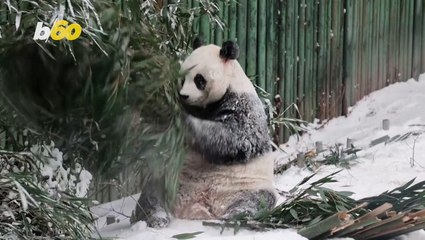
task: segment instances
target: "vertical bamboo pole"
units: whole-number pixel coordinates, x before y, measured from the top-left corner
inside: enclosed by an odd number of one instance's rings
[[[200,25],[199,34],[204,38],[206,42],[212,42],[210,36],[211,36],[210,31],[210,27],[209,20],[207,16],[203,16],[201,17],[200,18]]]
[[[408,13],[408,23],[407,38],[407,42],[408,42],[406,51],[407,51],[407,67],[406,78],[403,80],[407,80],[412,77],[413,57],[413,46],[414,26],[414,22],[413,24],[415,13],[414,7],[415,5],[415,0],[409,0],[408,3],[407,9]]]
[[[393,80],[394,57],[394,53],[395,45],[394,47],[395,28],[395,24],[394,22],[396,7],[393,3],[393,0],[390,0],[388,4],[389,5],[388,20],[388,32],[389,36],[387,48],[388,58],[387,68],[386,72],[388,81],[387,81],[386,85],[390,84]]]
[[[407,69],[407,57],[406,59],[407,53],[406,49],[407,47],[407,35],[408,23],[407,8],[408,0],[402,0],[401,2],[400,0],[401,8],[400,29],[401,35],[402,33],[399,44],[400,48],[400,58],[401,56],[400,63],[400,80],[402,81],[406,80],[407,74],[406,75]]]
[[[332,13],[333,1],[329,1],[326,5],[326,15],[327,29],[326,27],[327,35],[326,44],[327,48],[326,57],[326,72],[327,76],[325,80],[326,88],[326,103],[327,105],[325,114],[327,119],[331,118],[333,115],[333,103],[334,95],[332,91],[332,66],[333,68],[332,61],[332,55],[334,52],[332,48],[332,40],[334,33],[332,27],[332,20],[333,18]]]
[[[230,2],[226,0],[227,1],[224,1],[222,5],[223,5],[223,20],[225,24],[224,28],[222,31],[222,38],[221,42],[223,43],[225,41],[229,40],[229,20]]]
[[[247,1],[239,1],[237,7],[237,39],[240,49],[239,62],[243,69],[246,71],[246,67],[247,45],[247,10],[248,8]]]
[[[298,1],[298,5],[297,7],[299,12],[298,15],[298,28],[299,32],[297,41],[298,43],[298,52],[297,56],[298,72],[296,80],[297,82],[296,87],[297,85],[297,92],[296,97],[298,108],[300,112],[299,118],[304,119],[305,113],[305,109],[304,105],[305,97],[304,93],[305,83],[304,84],[305,76],[305,51],[306,45],[305,47],[306,38],[305,40],[306,30],[306,24],[305,26],[306,19],[305,12],[306,8],[305,7],[306,3],[305,0],[300,0],[302,1]]]
[[[276,72],[275,74],[276,65],[275,56],[280,53],[276,51],[276,32],[275,30],[277,26],[276,18],[275,13],[278,9],[277,2],[274,0],[268,0],[266,8],[266,17],[267,15],[266,26],[267,31],[266,34],[266,77],[265,75],[266,90],[270,95],[270,99],[271,101],[276,93],[274,88],[276,79]]]
[[[237,5],[236,1],[232,1],[234,0],[230,1],[229,11],[228,22],[229,34],[228,39],[233,41],[236,40],[237,36]]]
[[[192,30],[195,35],[199,35],[200,33],[200,22],[199,18],[195,18],[192,26]],[[192,8],[198,8],[199,6],[199,2],[196,0],[191,0],[192,4]]]
[[[413,59],[412,76],[416,79],[418,79],[419,75],[421,72],[421,42],[423,38],[423,34],[421,24],[422,24],[423,10],[423,1],[421,0],[415,0],[415,4],[414,9],[415,11],[414,15],[413,32],[414,32],[413,39]]]
[[[313,70],[313,60],[315,44],[314,31],[315,33],[314,22],[314,14],[315,0],[307,0],[305,3],[305,20],[304,24],[306,34],[305,47],[305,70],[304,79],[305,77],[304,86],[304,119],[307,121],[312,121],[314,118],[313,111],[313,107],[312,98],[313,100],[315,90],[313,90],[313,85],[315,80]]]
[[[319,30],[318,28],[319,36],[319,52],[318,59],[319,65],[317,73],[318,73],[318,97],[317,101],[319,105],[318,114],[320,119],[322,120],[326,118],[327,102],[326,82],[327,74],[326,67],[327,69],[327,63],[326,59],[327,51],[327,43],[328,37],[327,39],[329,29],[327,29],[327,11],[326,2],[322,1],[319,1]]]
[[[326,118],[331,118],[337,116],[336,107],[338,95],[337,86],[336,81],[339,79],[336,79],[337,75],[337,55],[338,49],[337,51],[338,43],[338,17],[337,12],[338,0],[333,0],[329,2],[329,32],[330,36],[329,37],[329,59],[328,63],[329,67],[329,74],[327,80],[328,81],[329,93],[330,99],[329,97],[328,117]]]
[[[313,72],[312,81],[312,107],[313,111],[312,114],[315,119],[318,115],[318,107],[319,103],[317,100],[319,95],[318,84],[317,84],[319,79],[318,66],[319,58],[318,60],[319,52],[319,10],[318,12],[319,6],[319,1],[313,1],[309,4],[313,7],[312,11],[312,15],[313,21],[311,31],[313,31],[313,47],[312,49],[313,53],[312,68],[312,74]]]
[[[421,72],[425,72],[425,4],[423,4],[422,7],[422,31],[421,44],[422,42],[421,51]]]
[[[216,25],[217,26],[213,26],[215,27],[211,29],[214,36],[214,43],[217,45],[221,46],[223,41],[223,31],[220,27]],[[218,3],[219,13],[218,13],[220,18],[222,19],[226,19],[224,17],[225,10],[224,12],[225,7],[223,2],[221,1],[219,2]]]
[[[383,55],[380,62],[381,67],[380,71],[381,77],[381,83],[380,88],[382,88],[386,86],[388,81],[389,75],[387,74],[388,70],[388,58],[389,60],[388,51],[388,47],[390,38],[389,33],[389,11],[390,7],[389,5],[389,1],[384,1],[383,6],[383,8],[381,16],[381,23],[382,25],[381,38],[383,42],[381,50],[382,50],[382,55]]]
[[[366,95],[372,92],[373,84],[372,86],[373,81],[372,78],[373,66],[372,68],[373,62],[373,38],[374,34],[373,33],[373,18],[374,14],[373,9],[374,0],[368,0],[367,3],[367,33],[366,40],[367,44],[366,53],[367,57],[366,62],[366,73],[365,71],[366,77],[366,90],[364,94]]]
[[[293,24],[293,30],[294,34],[292,35],[293,39],[293,49],[294,47],[293,56],[293,67],[292,84],[291,82],[292,87],[291,91],[290,102],[288,103],[298,103],[297,100],[297,87],[299,79],[299,71],[298,71],[300,55],[299,57],[299,44],[298,40],[299,36],[299,6],[300,4],[298,0],[294,0],[293,3],[293,11],[294,13],[292,22]],[[290,116],[293,117],[297,117],[295,111],[291,108],[289,112]]]
[[[395,30],[394,47],[395,50],[394,54],[394,82],[396,82],[400,80],[401,72],[401,44],[400,46],[401,38],[401,34],[402,34],[400,24],[402,8],[402,3],[398,0],[394,0],[393,4],[398,7],[395,10],[395,22],[394,26]]]
[[[248,76],[248,77],[257,79],[257,75],[256,77],[257,71],[256,66],[257,60],[256,62],[257,56],[256,50],[257,44],[257,15],[258,13],[257,0],[248,0],[248,26],[247,53],[247,65],[246,72]]]
[[[344,76],[345,96],[347,100],[347,107],[353,104],[353,97],[355,69],[356,69],[354,58],[356,50],[356,43],[354,37],[353,38],[354,32],[354,28],[355,16],[354,12],[355,6],[355,0],[346,0],[346,20],[345,24],[346,32],[344,39]]]
[[[266,19],[271,17],[267,16],[266,7],[266,1],[258,1],[258,25],[257,32],[258,30],[257,41],[257,63],[256,61],[258,78],[257,77],[258,85],[259,87],[265,90],[266,88],[266,45],[272,44],[270,43],[266,43]]]
[[[382,89],[385,85],[385,79],[383,71],[384,70],[386,61],[385,60],[385,53],[384,49],[386,43],[384,38],[385,17],[386,1],[384,1],[379,3],[379,10],[378,8],[379,13],[378,38],[379,53],[378,64],[378,89]]]
[[[291,0],[287,1],[286,20],[285,24],[286,26],[285,37],[286,37],[285,41],[286,45],[285,49],[287,55],[285,63],[285,81],[284,104],[284,110],[292,103],[292,92],[294,88],[293,84],[294,72],[294,58],[296,54],[294,48],[295,31],[293,23],[296,17],[294,11],[295,1]],[[290,111],[285,111],[285,117],[290,117]],[[288,131],[285,131],[284,137],[286,140],[289,135]]]
[[[280,104],[282,104],[280,107],[282,112],[284,110],[286,102],[286,94],[285,89],[286,91],[287,73],[286,75],[287,68],[286,68],[288,60],[288,53],[286,50],[286,37],[288,32],[287,17],[287,11],[288,1],[278,1],[279,6],[278,27],[279,31],[278,32],[278,69],[277,73],[279,78],[279,88]],[[279,138],[282,143],[285,136],[285,131],[284,127],[279,127]]]
[[[356,1],[356,11],[357,21],[356,27],[357,27],[355,32],[356,34],[355,38],[357,39],[358,44],[358,48],[356,53],[356,64],[357,68],[356,75],[356,101],[360,99],[363,95],[362,96],[363,86],[362,84],[363,80],[363,53],[365,46],[365,44],[363,38],[363,34],[364,30],[362,27],[364,23],[364,14],[365,16],[364,9],[364,1]]]
[[[185,0],[184,3],[186,5],[187,9],[191,9],[192,7],[192,0]]]
[[[379,9],[379,5],[382,1],[374,1],[372,0],[371,5],[371,46],[370,50],[371,58],[370,79],[371,85],[370,92],[374,91],[378,89],[378,84],[379,78],[377,74],[378,73],[379,65],[379,45],[378,41],[379,35],[378,37],[379,29],[379,16],[380,12]]]
[[[362,36],[364,47],[362,50],[362,81],[361,85],[362,87],[362,91],[361,96],[366,96],[369,92],[368,84],[369,78],[368,74],[370,67],[369,68],[370,61],[369,57],[370,47],[369,48],[370,40],[369,38],[370,36],[370,3],[371,0],[366,0],[363,5],[363,24],[364,28],[363,31]]]
[[[337,23],[335,35],[337,38],[337,53],[336,55],[338,60],[336,62],[336,76],[333,78],[336,82],[336,89],[335,89],[337,96],[336,100],[337,102],[335,103],[337,116],[341,116],[343,108],[347,109],[347,105],[345,97],[345,89],[343,89],[343,61],[344,57],[343,50],[344,34],[345,14],[346,10],[344,5],[345,1],[336,1],[336,7]]]

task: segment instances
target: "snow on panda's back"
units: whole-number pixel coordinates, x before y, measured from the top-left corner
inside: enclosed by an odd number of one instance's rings
[[[181,174],[179,191],[174,209],[174,215],[179,218],[198,219],[215,219],[232,216],[244,212],[254,214],[264,202],[269,208],[275,204],[276,198],[272,181],[273,175],[274,155],[271,151],[267,125],[267,118],[262,104],[252,84],[237,61],[238,47],[234,42],[225,42],[221,48],[214,45],[201,46],[194,50],[182,64],[182,71],[185,75],[185,80],[180,91],[181,99],[187,113],[185,120],[187,127],[187,136],[190,150]]]

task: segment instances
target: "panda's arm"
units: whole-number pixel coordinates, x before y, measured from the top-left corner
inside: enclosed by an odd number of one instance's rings
[[[190,115],[187,115],[186,121],[192,140],[193,147],[201,153],[210,161],[217,163],[246,163],[252,158],[269,150],[269,139],[265,117],[261,113],[251,114],[233,108],[223,108],[219,111],[214,119],[210,120],[200,119]]]

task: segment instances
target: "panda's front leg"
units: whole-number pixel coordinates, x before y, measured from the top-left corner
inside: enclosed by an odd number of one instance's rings
[[[169,215],[165,209],[164,204],[164,198],[158,190],[160,183],[157,181],[150,180],[149,182],[145,184],[143,188],[140,196],[137,202],[135,209],[132,213],[130,219],[130,223],[133,224],[139,221],[146,221],[147,226],[155,228],[161,228],[166,227],[170,224],[170,219]]]

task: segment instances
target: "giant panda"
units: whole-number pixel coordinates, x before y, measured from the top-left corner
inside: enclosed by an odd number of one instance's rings
[[[228,219],[242,213],[253,215],[262,208],[272,208],[276,202],[276,194],[273,185],[273,170],[275,155],[271,148],[267,122],[267,116],[262,102],[258,96],[253,85],[244,72],[237,60],[239,49],[237,43],[230,41],[224,42],[221,47],[212,44],[204,45],[198,38],[193,45],[194,50],[184,61],[181,65],[181,72],[184,78],[179,94],[184,111],[184,122],[186,126],[186,138],[189,148],[179,179],[179,190],[172,211],[173,215],[178,218],[187,219],[209,220],[214,219]]]

